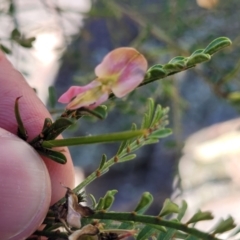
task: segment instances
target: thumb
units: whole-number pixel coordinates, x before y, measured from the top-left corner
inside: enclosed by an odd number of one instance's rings
[[[50,180],[48,172],[44,163],[34,149],[28,145],[28,144],[9,132],[0,128],[0,190],[1,194],[0,201],[0,211],[1,215],[0,220],[0,231],[2,240],[19,240],[24,239],[31,235],[39,226],[42,222],[46,214],[50,204],[51,194]]]

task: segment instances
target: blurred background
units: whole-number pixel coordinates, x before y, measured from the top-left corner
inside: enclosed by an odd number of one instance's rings
[[[133,209],[144,190],[151,192],[156,200],[148,213],[157,214],[165,198],[172,197],[176,201],[187,200],[190,212],[199,208],[213,210],[215,215],[223,218],[230,212],[240,223],[240,214],[235,210],[240,208],[240,172],[240,120],[239,116],[240,104],[240,34],[240,0],[134,0],[130,1],[124,0],[34,0],[0,0],[0,45],[18,70],[22,73],[44,103],[53,111],[48,101],[48,86],[54,86],[58,97],[72,85],[83,85],[94,79],[94,68],[110,50],[122,46],[133,46],[148,58],[149,66],[166,63],[175,56],[187,56],[197,49],[204,48],[214,39],[221,36],[229,37],[233,43],[232,47],[218,53],[210,61],[185,72],[180,73],[138,89],[133,93],[123,99],[106,102],[110,113],[105,121],[84,119],[76,126],[65,134],[65,137],[113,132],[129,129],[132,122],[140,123],[144,113],[147,99],[151,97],[164,107],[170,106],[170,126],[175,134],[158,144],[146,146],[137,152],[138,156],[136,160],[113,167],[110,172],[91,184],[86,190],[98,198],[110,189],[119,189],[113,209],[128,211]],[[75,166],[86,176],[96,169],[103,153],[111,158],[116,152],[119,144],[70,147]],[[57,105],[56,109],[63,109],[63,105]]]

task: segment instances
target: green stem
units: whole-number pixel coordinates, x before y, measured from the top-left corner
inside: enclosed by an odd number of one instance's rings
[[[160,80],[169,76],[185,71],[190,69],[194,67],[195,67],[195,65],[193,66],[186,67],[181,70],[174,72],[169,73],[169,74],[164,77],[161,78],[157,77],[149,77],[151,78],[145,77],[143,81],[138,87],[140,87],[155,81]]]
[[[129,131],[114,133],[106,134],[102,135],[90,136],[78,137],[65,139],[61,139],[44,141],[43,140],[42,147],[45,148],[59,147],[66,146],[70,146],[86,144],[103,143],[107,143],[126,140],[141,136],[146,134],[149,132],[146,130],[138,130],[134,131]]]
[[[28,137],[27,132],[25,128],[20,114],[18,100],[19,102],[19,100],[22,96],[18,97],[17,97],[15,101],[14,111],[16,119],[18,126],[17,135],[21,138],[26,141]]]
[[[129,146],[130,152],[126,151],[126,147],[119,155],[117,155],[108,160],[100,170],[99,168],[91,174],[80,184],[73,190],[76,194],[77,193],[82,189],[88,185],[97,178],[99,177],[108,171],[109,168],[115,164],[122,161],[120,159],[133,152],[140,148],[140,147],[144,145],[144,138],[140,138],[141,143],[137,145],[137,141],[134,141],[127,146],[128,148]],[[118,160],[115,159],[118,158]]]
[[[62,239],[66,239],[66,240],[68,239],[68,235],[66,233],[56,232],[42,231],[38,231],[38,230],[34,232],[34,235],[40,236],[51,237],[55,239],[61,238]]]
[[[120,159],[131,153],[144,145],[144,141],[145,139],[144,137],[139,139],[141,143],[137,145],[137,141],[134,141],[128,145],[131,151],[126,151],[126,147],[119,155],[117,155],[108,160],[100,170],[99,168],[88,176],[83,182],[73,189],[74,192],[77,193],[81,191],[81,190],[92,182],[99,177],[106,173],[110,167],[119,162],[117,160],[116,162],[116,157]],[[61,199],[56,203],[62,203],[65,201],[65,197]]]
[[[111,212],[107,212],[99,211],[89,217],[89,218],[100,219],[110,220],[119,221],[132,221],[147,224],[164,226],[170,228],[179,230],[202,239],[209,240],[221,240],[208,233],[204,232],[203,232],[194,228],[188,227],[188,226],[184,224],[166,220],[164,220],[157,216],[140,215],[133,212],[133,213],[122,212],[122,213]]]

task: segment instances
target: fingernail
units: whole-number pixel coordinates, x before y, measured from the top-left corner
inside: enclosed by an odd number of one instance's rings
[[[0,190],[1,194],[0,203],[0,211],[1,215],[0,222],[0,231],[2,240],[8,239],[9,240],[19,240],[24,239],[31,235],[41,224],[48,210],[51,197],[51,191],[49,174],[44,163],[40,157],[31,146],[14,135],[0,128]]]

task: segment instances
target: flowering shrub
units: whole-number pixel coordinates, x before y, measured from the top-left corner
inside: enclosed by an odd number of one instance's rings
[[[121,239],[126,237],[133,236],[140,240],[151,238],[156,239],[205,239],[218,240],[218,235],[234,228],[235,224],[232,218],[223,219],[209,232],[204,232],[195,228],[195,224],[200,221],[213,219],[211,212],[198,211],[187,222],[182,222],[188,204],[184,201],[180,207],[169,199],[166,199],[162,208],[157,216],[150,216],[144,214],[153,201],[153,196],[148,192],[144,192],[133,212],[113,212],[109,211],[114,201],[117,190],[110,190],[97,202],[93,196],[89,195],[92,201],[92,207],[82,205],[84,199],[82,190],[90,183],[109,171],[112,165],[132,160],[136,157],[135,151],[147,144],[155,144],[161,139],[171,134],[171,129],[165,128],[168,123],[167,116],[169,109],[154,103],[153,98],[148,100],[146,113],[143,118],[141,126],[133,124],[131,131],[92,136],[84,136],[66,139],[56,139],[56,137],[82,117],[89,114],[94,117],[105,119],[107,108],[100,105],[113,96],[120,98],[139,87],[173,74],[189,69],[200,63],[210,60],[212,55],[223,48],[229,46],[232,42],[227,38],[221,37],[211,42],[206,48],[197,50],[188,57],[180,56],[174,58],[164,65],[158,64],[151,67],[147,70],[147,62],[144,56],[134,49],[125,47],[116,49],[106,55],[102,62],[95,69],[96,79],[85,86],[73,86],[59,98],[59,102],[68,104],[62,115],[54,122],[47,118],[44,123],[42,132],[29,142],[38,152],[61,164],[65,164],[67,160],[63,152],[52,149],[55,147],[120,141],[121,143],[117,152],[110,160],[103,154],[98,168],[73,190],[66,186],[66,196],[50,208],[45,220],[46,226],[40,231],[35,231],[34,236],[45,236],[51,239],[68,239],[72,240],[83,239]],[[19,110],[19,98],[15,104],[15,112],[18,125],[18,134],[22,139],[27,140],[27,134]]]

